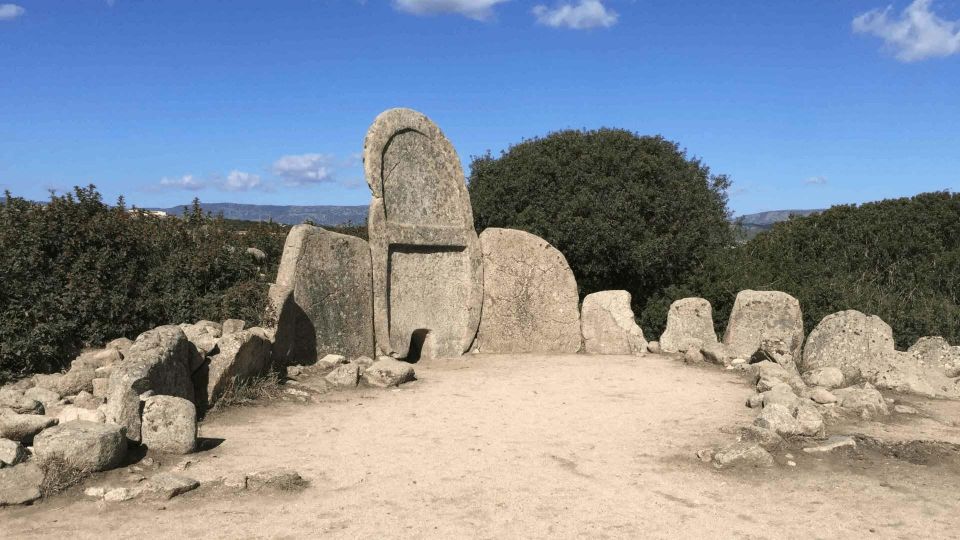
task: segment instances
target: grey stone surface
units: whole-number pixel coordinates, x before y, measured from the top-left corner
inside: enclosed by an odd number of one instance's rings
[[[798,435],[803,432],[803,428],[794,416],[791,411],[782,405],[772,404],[763,408],[753,425],[771,430],[782,436],[787,436]]]
[[[772,467],[775,463],[773,457],[760,444],[753,442],[738,442],[724,448],[714,454],[713,459],[714,465],[719,468],[740,467],[748,467],[763,468]]]
[[[631,294],[624,290],[612,290],[589,294],[584,299],[581,311],[581,326],[583,338],[583,347],[587,354],[643,355],[646,351],[647,344],[641,329],[636,323],[631,306]]]
[[[546,241],[526,232],[508,229],[488,228],[480,235],[484,272],[483,295],[483,309],[477,336],[476,351],[483,353],[573,353],[579,351],[581,344],[581,327],[576,280],[564,256]]]
[[[24,391],[24,396],[42,403],[45,409],[53,409],[61,399],[60,394],[53,390],[39,387],[34,387]]]
[[[79,367],[77,368],[72,368],[59,379],[54,389],[62,396],[66,396],[75,395],[83,391],[92,392],[92,382],[97,376],[94,368],[86,367]]]
[[[34,455],[41,460],[59,457],[82,469],[94,472],[112,469],[120,465],[127,452],[127,439],[121,426],[114,424],[105,424],[81,421],[74,421],[50,428],[37,435],[34,442]]]
[[[783,340],[776,338],[771,339],[766,338],[761,341],[759,348],[749,359],[750,364],[766,361],[772,362],[779,365],[789,372],[799,374],[792,351]]]
[[[824,387],[818,387],[811,390],[809,398],[816,403],[821,404],[825,404],[836,403],[838,400],[836,396]]]
[[[13,467],[0,469],[0,507],[29,504],[41,498],[40,486],[43,480],[43,472],[34,463],[24,463]]]
[[[28,455],[26,450],[20,442],[4,438],[0,438],[0,468],[5,467],[11,467],[20,463],[26,460]]]
[[[123,356],[117,348],[109,347],[102,349],[96,349],[85,351],[82,353],[71,362],[71,370],[78,369],[94,369],[114,364],[122,360]]]
[[[171,454],[188,454],[194,451],[196,446],[197,424],[197,412],[194,404],[187,400],[174,396],[156,395],[145,399],[142,417],[141,439],[150,451]]]
[[[801,367],[803,372],[826,368],[838,368],[843,373],[845,385],[855,383],[862,378],[872,382],[879,372],[890,366],[896,354],[892,330],[889,325],[876,316],[869,316],[854,310],[848,310],[827,315],[811,332],[806,341],[804,348]]]
[[[67,405],[60,409],[56,416],[58,423],[63,424],[77,420],[98,423],[105,423],[105,414],[101,411],[88,409],[72,405]]]
[[[719,342],[714,342],[701,346],[700,351],[704,358],[707,362],[719,365],[730,365],[733,360],[733,354],[727,346]]]
[[[822,416],[817,407],[811,401],[807,400],[799,403],[795,412],[795,417],[801,429],[802,434],[808,436],[822,436],[825,430],[824,421]]]
[[[113,348],[119,351],[122,357],[126,358],[128,354],[130,349],[133,345],[134,341],[126,337],[123,337],[112,340],[106,344],[105,348]]]
[[[179,325],[190,342],[203,354],[207,354],[215,350],[218,341],[222,334],[222,325],[213,321],[202,320],[192,324],[181,324]]]
[[[421,113],[408,109],[391,109],[380,114],[369,128],[364,143],[364,165],[366,178],[372,193],[368,222],[373,281],[374,322],[377,354],[399,357],[417,356],[431,358],[458,356],[469,349],[477,333],[483,293],[483,271],[478,237],[474,229],[472,210],[460,161],[453,147],[434,123]]]
[[[369,386],[385,388],[386,387],[396,386],[414,380],[415,374],[413,367],[409,363],[386,357],[380,357],[378,360],[364,370],[362,374],[362,381]]]
[[[140,442],[140,414],[141,404],[140,395],[149,390],[159,395],[172,395],[193,401],[194,395],[191,365],[197,350],[178,326],[162,326],[140,335],[130,350],[129,354],[110,376],[106,409],[106,421],[125,427],[127,438]]]
[[[750,358],[759,347],[763,339],[781,339],[789,348],[795,359],[800,357],[804,339],[804,332],[802,314],[799,302],[793,297],[785,293],[776,291],[762,291],[744,290],[738,294],[731,312],[723,341],[737,357]]]
[[[359,366],[355,363],[345,363],[337,366],[325,376],[325,380],[334,388],[345,389],[355,388],[358,384],[359,380]]]
[[[8,408],[0,408],[0,438],[4,438],[20,442],[29,445],[34,439],[35,435],[48,428],[57,424],[58,420],[47,416],[28,414],[18,414]]]
[[[311,365],[326,354],[339,353],[350,355],[374,354],[372,281],[370,249],[368,243],[362,239],[329,231],[309,225],[299,225],[292,228],[286,239],[275,286],[270,293],[278,298],[271,303],[277,305],[277,339],[274,347],[277,365]]]
[[[819,386],[828,389],[838,388],[844,386],[844,374],[839,368],[833,367],[826,367],[807,371],[803,375],[803,379],[809,386]]]
[[[222,323],[222,335],[226,335],[238,332],[244,330],[246,326],[246,322],[242,320],[238,319],[228,319]]]
[[[888,406],[881,393],[869,383],[864,383],[858,386],[834,390],[833,394],[837,397],[839,405],[843,408],[854,412],[866,417],[884,416],[889,414]]]
[[[197,480],[178,474],[167,472],[163,472],[157,474],[150,478],[140,487],[138,495],[142,495],[150,497],[156,497],[162,499],[169,499],[198,488],[200,484]]]
[[[659,341],[649,341],[647,345],[648,351],[653,354],[660,354],[663,352]]]
[[[711,304],[706,299],[694,297],[674,301],[668,310],[666,329],[660,337],[660,346],[663,351],[671,353],[684,352],[690,348],[700,348],[718,341],[713,324]]]
[[[221,337],[217,346],[219,352],[210,358],[208,369],[207,392],[206,398],[208,404],[214,404],[233,381],[245,380],[266,374],[271,368],[272,350],[273,345],[268,332],[261,328],[255,327]]]
[[[820,453],[827,453],[840,448],[849,447],[851,448],[856,447],[856,440],[854,437],[842,435],[836,435],[828,438],[827,440],[820,444],[804,448],[803,451],[807,453],[819,454]]]
[[[738,442],[749,442],[756,443],[768,451],[774,451],[779,449],[784,446],[785,442],[783,438],[773,430],[757,426],[752,425],[741,428],[738,438]]]
[[[0,388],[0,407],[8,408],[19,414],[44,414],[44,405],[39,401],[26,396],[25,393],[11,387]]]

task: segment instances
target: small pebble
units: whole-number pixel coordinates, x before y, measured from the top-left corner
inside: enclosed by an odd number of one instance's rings
[[[797,464],[793,461],[788,461],[787,464],[788,466],[795,467],[796,465]]]

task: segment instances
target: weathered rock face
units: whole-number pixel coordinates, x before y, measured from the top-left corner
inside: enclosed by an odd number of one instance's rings
[[[888,407],[881,393],[868,383],[864,383],[860,386],[838,389],[833,392],[842,408],[855,412],[867,418],[889,414]]]
[[[776,291],[762,291],[744,290],[738,294],[731,312],[723,341],[739,358],[749,358],[759,347],[763,339],[780,339],[789,347],[794,359],[800,357],[804,339],[803,319],[799,302],[793,297],[785,293]]]
[[[933,397],[952,398],[960,398],[960,380],[950,376],[947,369],[935,358],[927,358],[931,361],[924,360],[920,353],[902,352],[895,351],[886,356],[888,364],[880,368],[870,380],[879,388]]]
[[[640,355],[646,352],[647,344],[641,329],[636,323],[631,306],[631,294],[624,290],[598,292],[587,295],[583,302],[581,316],[581,326],[584,342],[584,349],[586,353],[597,354]]]
[[[187,337],[201,353],[205,354],[209,353],[215,349],[218,341],[222,334],[222,328],[220,324],[212,321],[203,320],[193,324],[180,324],[179,326]]]
[[[28,504],[41,498],[40,486],[43,480],[43,473],[38,466],[32,463],[25,463],[14,467],[0,469],[0,507]]]
[[[0,407],[5,407],[10,409],[19,414],[44,414],[44,405],[39,401],[25,396],[24,392],[8,387],[0,388]]]
[[[660,346],[663,351],[671,353],[684,352],[690,348],[699,348],[718,342],[714,328],[712,316],[712,306],[706,299],[693,297],[681,299],[673,302],[668,312],[666,329],[660,338]]]
[[[935,337],[922,337],[912,346],[907,351],[926,365],[932,366],[940,369],[950,378],[960,376],[960,346],[951,346],[944,338],[937,336]]]
[[[0,408],[0,438],[4,438],[20,442],[29,445],[33,440],[36,435],[45,429],[57,424],[58,419],[40,415],[28,414],[17,414],[10,409],[6,408]]]
[[[111,373],[105,412],[107,421],[124,427],[128,438],[134,441],[140,441],[140,394],[150,391],[157,395],[172,395],[193,401],[194,389],[191,377],[191,364],[197,350],[178,326],[163,326],[139,335],[124,361]]]
[[[242,320],[236,319],[228,319],[222,323],[222,335],[226,335],[238,332],[242,330],[246,327],[246,322]]]
[[[26,460],[28,455],[24,447],[19,442],[4,438],[0,438],[0,468],[7,467],[11,467],[20,463]]]
[[[53,409],[54,407],[59,401],[61,397],[57,392],[46,388],[34,387],[24,391],[24,397],[41,402],[45,409]]]
[[[378,354],[400,357],[419,356],[447,357],[460,355],[468,350],[477,333],[483,292],[483,271],[478,238],[474,229],[472,210],[459,158],[438,127],[421,113],[407,109],[391,109],[379,115],[368,130],[364,144],[364,166],[367,181],[372,193],[368,223],[372,263],[375,335]]]
[[[151,396],[145,400],[142,418],[141,439],[150,451],[171,454],[188,454],[194,451],[196,444],[197,422],[197,415],[195,405],[190,401],[172,396]]]
[[[208,369],[207,388],[207,403],[212,404],[220,397],[234,379],[243,380],[265,374],[271,369],[271,352],[272,344],[269,334],[262,328],[255,327],[222,337],[218,342],[218,353],[210,358]]]
[[[63,424],[78,420],[83,421],[99,423],[105,423],[105,415],[102,411],[94,409],[93,410],[79,407],[73,405],[69,405],[62,408],[58,413],[56,417],[59,423]]]
[[[309,365],[327,354],[344,354],[350,356],[374,354],[372,281],[370,248],[364,239],[332,232],[309,225],[298,225],[291,230],[287,237],[277,276],[275,293],[288,290],[290,298],[277,301],[278,319],[276,350],[277,365]]]
[[[369,386],[383,388],[399,385],[416,379],[413,367],[408,363],[404,362],[388,357],[381,357],[375,362],[363,371],[362,380]]]
[[[507,229],[487,228],[480,236],[484,270],[483,307],[475,349],[483,353],[575,353],[581,348],[581,331],[576,280],[564,256],[544,240],[526,232]]]
[[[104,349],[89,350],[82,353],[71,362],[71,370],[78,369],[89,369],[94,370],[98,368],[114,364],[122,360],[122,353],[116,348],[109,347]]]
[[[758,349],[750,358],[750,363],[756,363],[766,361],[772,362],[779,365],[789,372],[799,374],[792,351],[787,344],[780,339],[776,338],[772,339],[763,339]]]
[[[866,315],[858,311],[849,310],[828,315],[811,331],[804,348],[801,367],[804,372],[827,368],[837,368],[843,373],[845,386],[854,383],[862,377],[867,380],[873,381],[878,373],[888,367],[894,359],[895,352],[892,328],[878,317]]]
[[[82,469],[94,472],[112,469],[119,466],[126,454],[127,442],[123,428],[115,424],[104,424],[81,421],[74,421],[45,430],[36,437],[34,444],[34,452],[37,458],[44,459],[59,457]]]
[[[342,389],[349,389],[357,386],[359,379],[359,366],[355,363],[346,363],[336,367],[329,373],[325,377],[326,382],[335,388]]]
[[[843,373],[839,368],[831,367],[826,367],[810,371],[806,371],[803,375],[803,379],[809,386],[819,386],[828,389],[838,388],[844,386],[844,377]]]
[[[738,442],[724,448],[716,453],[713,457],[713,461],[716,467],[720,468],[739,467],[748,467],[765,468],[774,466],[775,462],[773,457],[758,443],[752,442]]]

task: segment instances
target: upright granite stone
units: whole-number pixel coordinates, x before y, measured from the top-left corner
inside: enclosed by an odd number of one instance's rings
[[[207,373],[206,404],[210,405],[216,402],[233,381],[247,380],[267,373],[271,367],[271,342],[269,333],[261,328],[255,327],[224,336],[218,342],[218,354],[211,357]]]
[[[374,354],[373,311],[371,264],[370,250],[367,242],[360,238],[332,232],[309,225],[299,225],[292,228],[287,237],[279,267],[275,286],[271,289],[272,309],[277,311],[277,342],[275,362],[279,365],[309,365],[328,354],[341,354],[351,357]]]
[[[402,358],[458,356],[468,350],[477,333],[483,292],[483,274],[478,238],[473,226],[472,210],[460,162],[455,150],[436,125],[421,113],[407,109],[392,109],[379,114],[368,131],[364,143],[364,169],[372,197],[369,210],[368,229],[372,261],[374,324],[378,354]]]
[[[124,361],[111,373],[105,410],[106,420],[125,428],[127,438],[139,442],[141,434],[141,395],[149,391],[158,395],[171,395],[194,401],[194,389],[191,377],[191,364],[198,351],[178,326],[168,325],[145,332],[138,337]]]
[[[731,312],[723,341],[737,357],[746,359],[751,357],[758,349],[763,339],[780,339],[789,347],[794,358],[800,357],[804,339],[803,320],[800,305],[797,299],[785,293],[776,291],[762,291],[744,290],[738,294]]]
[[[878,317],[866,315],[856,310],[848,310],[827,315],[811,332],[807,339],[803,352],[801,370],[806,373],[827,368],[838,368],[843,373],[845,386],[857,382],[861,377],[869,381],[874,381],[877,374],[897,362],[892,328]]]
[[[477,339],[476,350],[483,353],[575,353],[581,348],[581,334],[577,285],[573,274],[563,254],[541,238],[522,231],[489,227],[480,235],[484,272],[483,308]]]
[[[647,346],[642,330],[636,323],[631,306],[631,294],[624,290],[614,290],[588,294],[583,301],[581,316],[581,325],[585,353],[592,354],[640,355],[646,352]]]
[[[718,342],[712,318],[712,307],[709,301],[702,298],[692,297],[674,301],[668,311],[666,328],[660,339],[660,346],[662,351],[671,353],[684,352],[690,348],[702,348]]]

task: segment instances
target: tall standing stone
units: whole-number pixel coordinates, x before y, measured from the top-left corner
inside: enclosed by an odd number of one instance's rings
[[[278,311],[273,318],[277,325],[277,337],[274,352],[277,365],[310,364],[328,354],[340,354],[350,357],[374,355],[374,348],[371,264],[369,245],[363,239],[333,232],[309,225],[297,225],[291,229],[286,240],[275,284],[270,292],[280,297],[287,292],[290,298],[278,298],[272,308]]]
[[[483,308],[477,339],[477,351],[484,353],[574,353],[580,349],[581,337],[577,284],[574,275],[562,254],[543,239],[526,232],[508,229],[488,228],[480,236],[484,270]]]
[[[480,317],[483,281],[479,241],[473,226],[472,210],[460,162],[455,150],[436,125],[421,113],[407,109],[391,109],[380,114],[368,130],[364,144],[364,166],[367,181],[372,193],[368,223],[373,279],[374,325],[378,354],[400,357],[416,356],[431,357],[458,356],[468,350],[475,336]]]
[[[672,353],[683,352],[692,347],[698,349],[718,342],[712,319],[712,307],[709,301],[702,298],[692,297],[674,301],[668,311],[666,328],[660,339],[660,346],[662,351]]]
[[[585,353],[593,354],[641,355],[646,351],[647,345],[642,332],[635,320],[631,305],[631,294],[624,290],[594,292],[586,296],[582,304],[581,323]]]
[[[738,293],[729,318],[723,341],[735,356],[746,359],[751,357],[759,348],[764,339],[780,339],[788,346],[794,358],[799,358],[803,346],[804,334],[802,314],[799,301],[788,294],[777,291],[761,291],[745,290]]]

